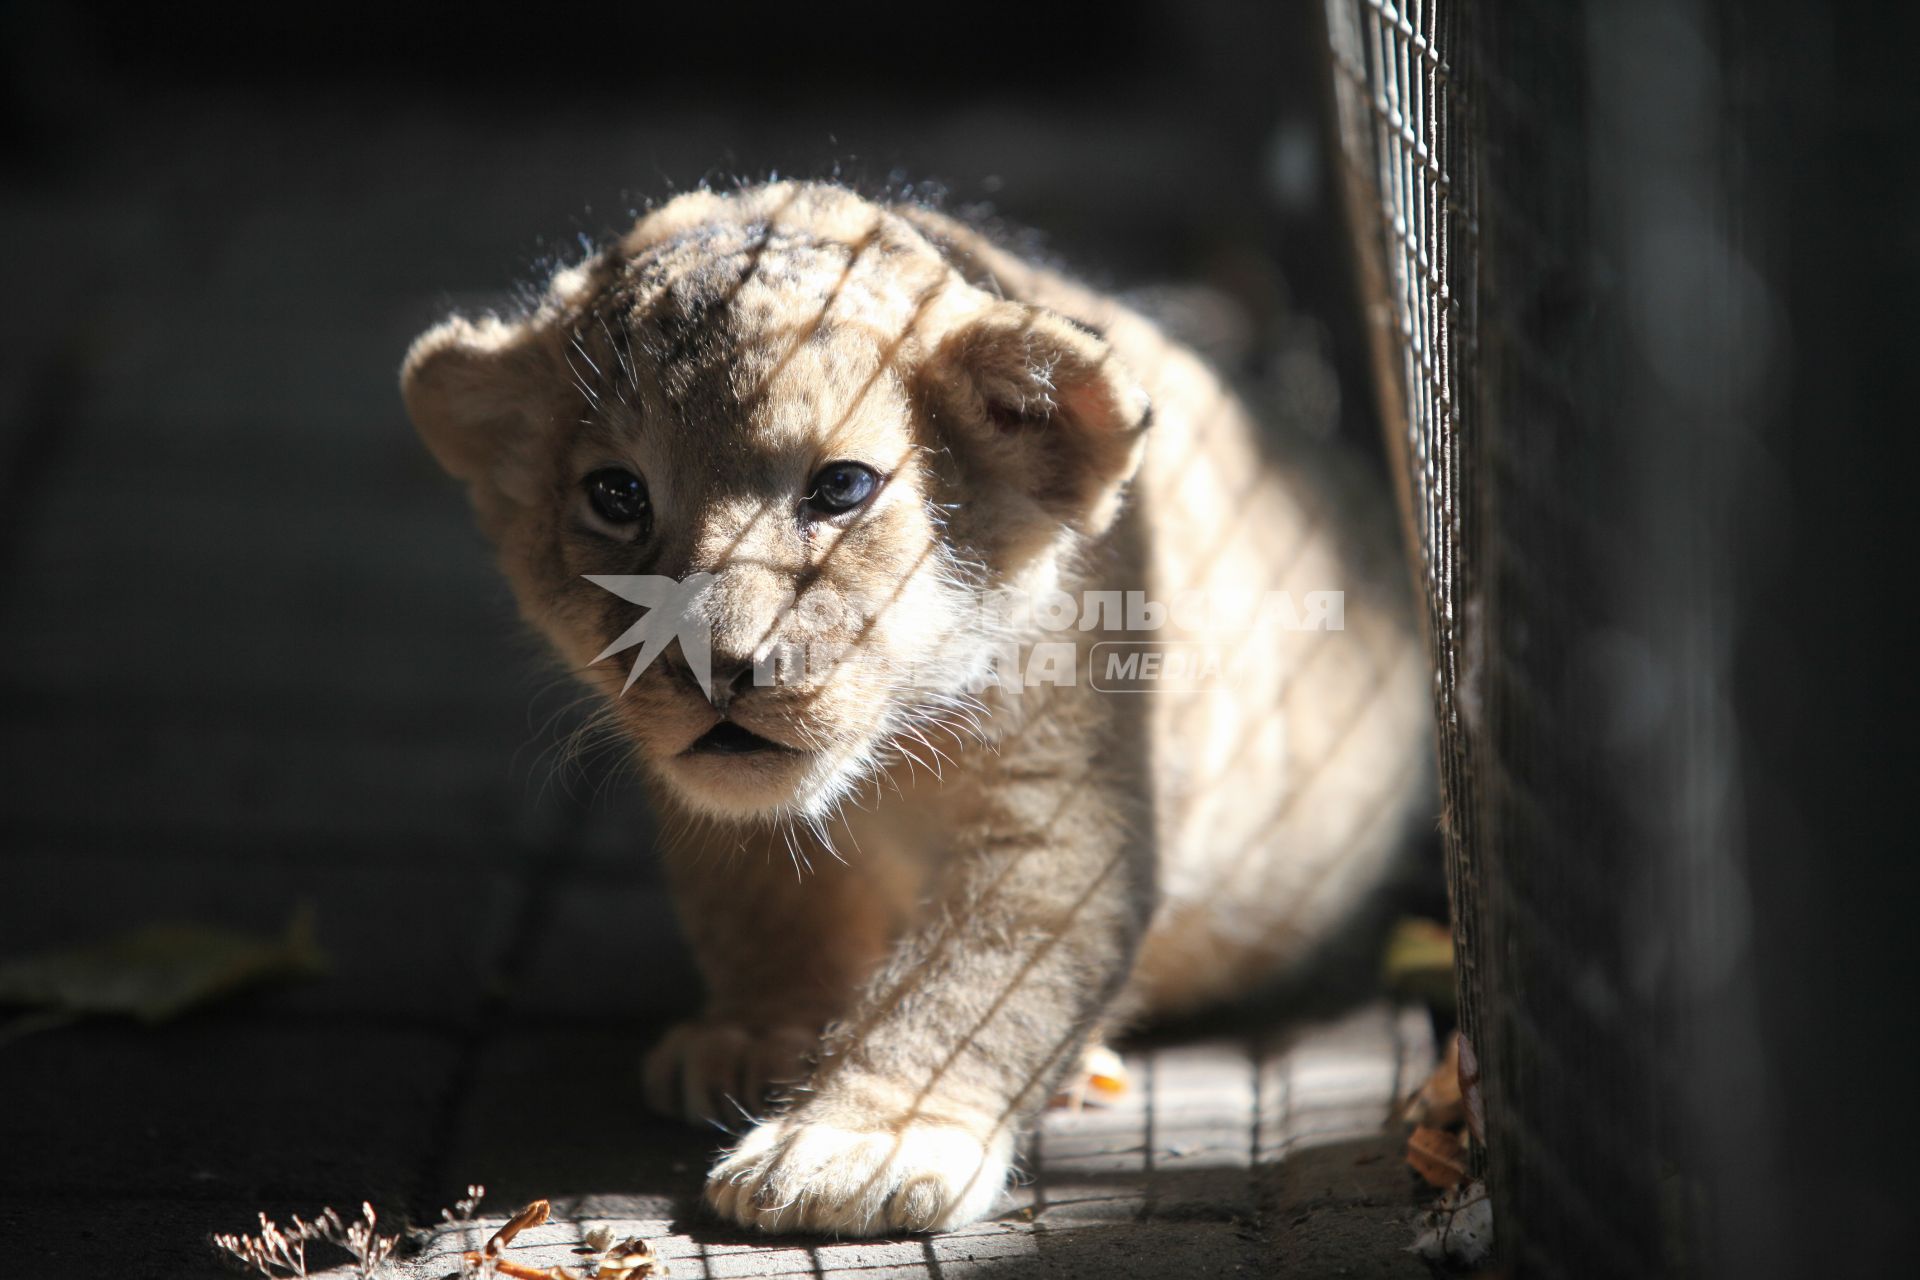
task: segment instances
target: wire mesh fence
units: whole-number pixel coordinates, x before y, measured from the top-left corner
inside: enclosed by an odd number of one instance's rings
[[[1457,67],[1448,62],[1456,42],[1453,9],[1418,0],[1404,10],[1382,0],[1328,0],[1327,20],[1345,195],[1357,234],[1357,263],[1396,486],[1410,541],[1433,667],[1449,895],[1454,906],[1456,967],[1461,977],[1460,1030],[1470,1044],[1480,1040],[1482,982],[1471,736],[1465,731],[1472,689],[1463,685],[1473,556],[1468,554],[1476,513],[1469,453],[1475,251],[1470,169],[1458,164],[1457,148],[1465,130],[1467,104]]]
[[[1728,701],[1750,528],[1744,507],[1777,335],[1776,219],[1753,196],[1766,138],[1754,109],[1783,63],[1783,26],[1764,32],[1729,6],[1659,2],[1501,10],[1441,0],[1328,0],[1329,47],[1364,305],[1372,309],[1379,391],[1429,627],[1463,1034],[1479,1053],[1489,1121],[1485,1159],[1504,1259],[1527,1275],[1767,1274],[1781,1266],[1777,1144],[1750,1121],[1774,1094],[1757,1013],[1748,865],[1740,840],[1741,747]]]

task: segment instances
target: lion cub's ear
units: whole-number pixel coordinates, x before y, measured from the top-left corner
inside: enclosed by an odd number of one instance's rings
[[[409,415],[434,457],[450,474],[468,483],[483,513],[492,513],[502,499],[521,505],[538,495],[539,456],[536,446],[547,437],[562,406],[565,370],[557,365],[553,326],[538,315],[524,320],[450,318],[419,337],[410,348],[401,371],[402,392]]]
[[[1000,303],[964,322],[940,343],[927,369],[935,422],[955,455],[979,484],[973,492],[1014,500],[1001,511],[1006,515],[1026,514],[1094,536],[1106,530],[1118,512],[1122,490],[1139,464],[1150,414],[1148,398],[1103,339],[1047,310],[1018,303]]]

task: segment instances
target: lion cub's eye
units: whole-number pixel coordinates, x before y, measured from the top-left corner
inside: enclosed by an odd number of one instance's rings
[[[600,468],[587,475],[582,483],[590,505],[597,516],[609,524],[617,527],[642,526],[641,533],[650,517],[650,503],[645,485],[639,476],[620,468]]]
[[[834,462],[825,467],[813,478],[811,491],[805,499],[807,507],[817,513],[831,515],[845,512],[865,502],[878,487],[879,477],[874,470],[862,464],[851,462]]]

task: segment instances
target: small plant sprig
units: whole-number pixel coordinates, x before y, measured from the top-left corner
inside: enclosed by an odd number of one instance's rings
[[[384,1235],[379,1232],[377,1215],[370,1203],[363,1202],[359,1216],[348,1221],[330,1206],[309,1222],[294,1214],[284,1228],[260,1212],[260,1231],[255,1235],[224,1233],[212,1236],[213,1245],[235,1263],[269,1280],[305,1280],[309,1278],[307,1248],[317,1240],[344,1251],[352,1259],[356,1280],[377,1280],[399,1245],[400,1234]],[[469,1186],[467,1196],[457,1202],[453,1211],[442,1210],[442,1217],[450,1223],[469,1220],[485,1189],[479,1186]]]
[[[295,1215],[290,1229],[282,1229],[263,1212],[258,1214],[260,1229],[258,1235],[223,1233],[211,1237],[215,1246],[243,1266],[271,1280],[281,1277],[307,1278],[306,1245],[322,1236],[318,1224],[305,1222]]]
[[[470,1223],[476,1210],[487,1192],[483,1184],[469,1184],[463,1197],[455,1202],[453,1209],[441,1209],[441,1218],[448,1226],[463,1226]]]
[[[377,1280],[378,1274],[393,1254],[398,1244],[400,1234],[382,1235],[378,1233],[376,1214],[370,1203],[363,1202],[361,1217],[345,1223],[334,1209],[326,1208],[316,1221],[322,1238],[349,1253],[354,1260],[357,1280]]]

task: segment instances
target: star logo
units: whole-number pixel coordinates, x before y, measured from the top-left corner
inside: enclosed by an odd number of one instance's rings
[[[656,575],[583,575],[588,581],[648,611],[593,659],[594,664],[633,646],[640,646],[622,691],[630,689],[642,671],[677,638],[689,670],[703,694],[711,700],[711,633],[698,607],[715,578],[711,573],[696,573],[682,580]]]

